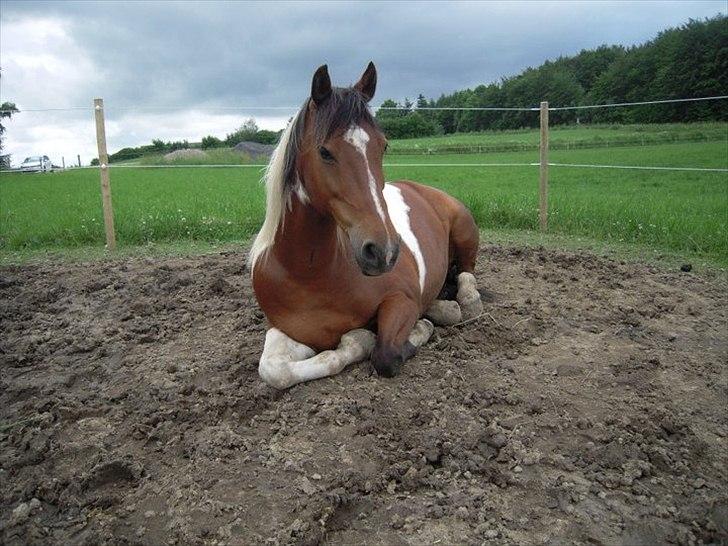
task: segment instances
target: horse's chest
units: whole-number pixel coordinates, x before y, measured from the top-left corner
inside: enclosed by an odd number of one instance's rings
[[[315,283],[311,284],[297,283],[290,283],[270,293],[264,299],[271,305],[261,302],[261,306],[267,306],[287,312],[300,313],[319,312],[323,310],[330,310],[340,313],[347,310],[351,310],[357,307],[356,300],[351,291],[342,286],[331,283]]]
[[[259,304],[271,324],[298,341],[319,350],[335,347],[338,343],[342,334],[352,329],[364,326],[375,316],[377,307],[373,299],[362,297],[354,287],[334,280],[325,278],[302,281],[271,282],[271,279],[262,278],[254,280],[254,287]]]

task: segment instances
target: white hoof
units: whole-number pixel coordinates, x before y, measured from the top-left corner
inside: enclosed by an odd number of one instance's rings
[[[408,340],[414,347],[419,347],[425,344],[429,339],[434,331],[434,325],[428,319],[419,319],[416,323],[410,334]]]
[[[458,290],[456,299],[460,306],[462,315],[462,320],[467,320],[475,317],[482,313],[483,307],[479,292],[477,290],[475,276],[471,273],[465,272],[458,275]]]
[[[462,321],[462,312],[460,306],[457,301],[451,300],[435,300],[426,311],[425,316],[435,324],[441,326],[449,326]]]

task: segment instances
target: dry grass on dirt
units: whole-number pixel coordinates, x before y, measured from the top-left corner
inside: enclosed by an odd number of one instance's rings
[[[242,252],[195,257],[16,266],[0,268],[0,530],[3,544],[456,544],[505,543],[703,544],[728,542],[727,455],[726,280],[613,261],[584,254],[489,245],[483,248],[477,276],[486,300],[486,316],[457,328],[437,329],[434,339],[391,381],[372,376],[368,362],[352,366],[339,376],[277,392],[260,383],[256,369],[264,333],[264,319],[254,302]]]

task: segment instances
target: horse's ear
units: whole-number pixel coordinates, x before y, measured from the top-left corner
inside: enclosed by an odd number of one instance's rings
[[[373,97],[375,93],[377,81],[377,75],[374,63],[370,61],[360,80],[353,87],[362,94],[368,103]]]
[[[313,77],[311,91],[311,97],[316,105],[321,105],[329,98],[332,92],[332,87],[330,77],[329,77],[327,65],[321,65],[316,71]]]

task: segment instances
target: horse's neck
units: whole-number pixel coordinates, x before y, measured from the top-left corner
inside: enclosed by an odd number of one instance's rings
[[[337,239],[337,229],[335,221],[330,217],[320,215],[311,207],[302,203],[297,196],[293,194],[291,208],[285,210],[283,224],[277,235],[273,250],[278,262],[295,278],[323,277],[339,263],[341,253]]]

